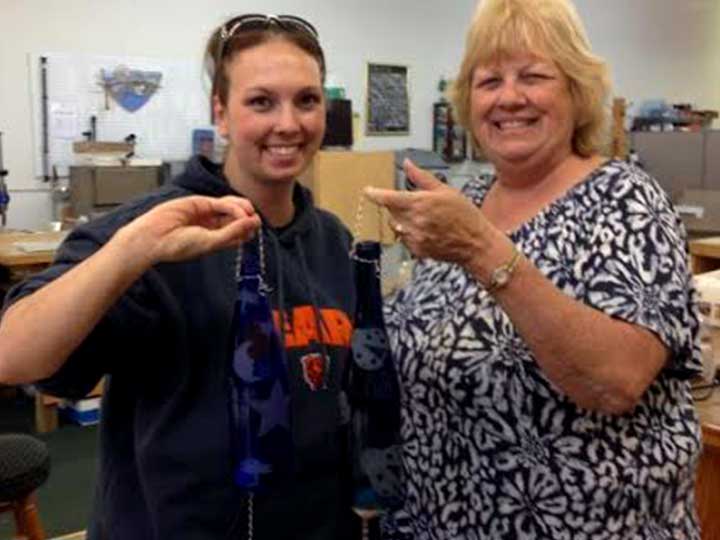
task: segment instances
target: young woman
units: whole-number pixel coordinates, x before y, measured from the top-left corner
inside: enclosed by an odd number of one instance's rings
[[[325,130],[324,58],[315,29],[308,22],[293,16],[240,15],[215,30],[208,43],[206,58],[213,84],[213,107],[219,131],[228,140],[228,152],[222,167],[195,156],[184,173],[168,186],[72,231],[52,267],[10,291],[0,327],[0,381],[13,384],[37,382],[46,392],[80,398],[106,375],[102,415],[100,476],[88,539],[255,538],[347,539],[350,509],[346,481],[344,378],[355,302],[349,255],[351,236],[335,216],[314,207],[311,196],[296,180],[318,150]],[[242,421],[254,422],[252,438],[291,442],[283,481],[260,481],[264,490],[245,483],[238,487],[238,462],[237,431],[249,428]],[[271,349],[272,339],[282,340],[281,362],[286,368],[284,383],[263,401],[241,402],[238,391],[238,334],[250,328],[246,351],[253,359]],[[265,321],[242,320],[248,294],[241,286],[243,253],[254,253],[271,311]],[[270,410],[279,403],[288,411]]]

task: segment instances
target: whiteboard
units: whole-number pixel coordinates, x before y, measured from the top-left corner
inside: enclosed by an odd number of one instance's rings
[[[90,119],[94,114],[97,118],[96,129],[98,141],[121,141],[131,133],[137,136],[135,151],[137,157],[154,158],[171,161],[188,159],[191,154],[193,129],[210,127],[210,109],[209,86],[199,61],[54,53],[33,53],[28,56],[34,151],[34,172],[37,177],[43,176],[43,142],[42,119],[41,57],[47,58],[47,97],[49,144],[49,175],[54,165],[61,176],[67,175],[67,167],[76,161],[71,147],[74,141],[84,140],[82,133],[90,130]],[[100,82],[101,71],[112,71],[121,66],[146,71],[162,72],[160,86],[144,106],[134,112],[128,112],[107,95]]]

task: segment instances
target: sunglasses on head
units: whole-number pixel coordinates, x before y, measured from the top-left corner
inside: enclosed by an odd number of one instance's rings
[[[309,37],[317,43],[319,39],[319,35],[315,27],[307,21],[299,17],[291,15],[274,15],[252,14],[245,14],[232,19],[222,27],[220,34],[221,42],[220,57],[224,52],[226,43],[234,36],[240,32],[249,31],[264,31],[274,26],[286,32],[303,34]]]

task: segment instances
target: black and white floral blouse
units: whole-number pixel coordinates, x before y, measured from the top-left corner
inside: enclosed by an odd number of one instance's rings
[[[700,371],[697,319],[687,264],[684,230],[665,193],[649,175],[620,161],[609,161],[510,235],[514,243],[562,292],[615,317],[652,330],[672,352],[672,358],[632,413],[614,417],[578,408],[549,382],[510,320],[478,282],[455,265],[426,260],[417,264],[414,280],[386,306],[387,325],[403,388],[404,464],[407,472],[406,533],[387,525],[386,536],[433,540],[499,538],[544,539],[699,539],[694,500],[694,475],[701,444],[699,426],[689,392],[688,376]],[[479,206],[490,184],[472,180],[463,191]]]

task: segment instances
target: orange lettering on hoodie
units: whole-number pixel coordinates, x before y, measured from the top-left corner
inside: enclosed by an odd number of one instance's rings
[[[310,343],[319,341],[319,334],[314,310],[312,306],[298,306],[293,309],[289,317],[285,315],[285,347],[290,348],[298,348],[307,347]],[[322,320],[322,342],[328,345],[349,347],[353,328],[347,313],[337,309],[325,308],[320,310],[320,316]],[[280,315],[278,310],[272,310],[276,327],[280,329]]]

